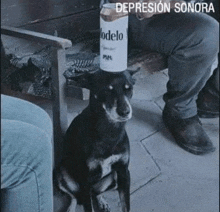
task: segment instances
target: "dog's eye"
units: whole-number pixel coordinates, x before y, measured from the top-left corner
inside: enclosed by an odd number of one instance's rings
[[[131,88],[131,86],[127,84],[126,83],[124,87],[126,90],[130,90]]]
[[[113,86],[111,85],[109,85],[108,88],[109,90],[113,90]]]

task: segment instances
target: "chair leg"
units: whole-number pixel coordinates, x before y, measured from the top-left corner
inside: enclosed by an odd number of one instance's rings
[[[62,148],[62,144],[63,136],[67,128],[67,104],[65,98],[65,78],[63,75],[65,67],[65,62],[66,60],[65,55],[65,51],[64,49],[60,49],[56,50],[55,47],[52,52],[52,83],[53,93],[54,97],[53,104],[53,117],[54,139],[54,150],[55,158],[54,156],[55,166],[59,161],[61,156]]]

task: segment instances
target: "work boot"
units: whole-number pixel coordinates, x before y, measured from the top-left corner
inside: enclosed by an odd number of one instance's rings
[[[216,149],[215,148],[212,143],[208,136],[205,132],[199,119],[197,115],[186,119],[183,119],[172,116],[168,109],[167,110],[166,106],[163,112],[163,120],[166,126],[169,130],[175,139],[177,144],[182,148],[187,151],[196,155],[200,155],[209,153],[214,151]]]
[[[219,92],[210,86],[207,86],[206,88],[199,93],[197,101],[197,109],[199,117],[204,118],[212,118],[219,117]]]
[[[199,117],[204,118],[212,118],[219,117],[219,91],[216,87],[213,82],[215,79],[213,78],[217,77],[215,75],[216,73],[213,74],[213,75],[208,81],[205,86],[200,92],[198,96],[197,103],[198,113]]]

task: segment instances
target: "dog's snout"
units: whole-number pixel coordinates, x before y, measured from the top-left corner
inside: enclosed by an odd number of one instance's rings
[[[116,108],[117,113],[120,117],[127,118],[129,115],[130,117],[131,111],[131,107],[128,99],[126,98],[128,97],[122,97],[124,98],[119,98],[117,102],[117,110]]]
[[[117,112],[119,116],[124,117],[128,116],[130,112],[130,108],[127,106],[123,106],[125,107],[119,107],[117,108]]]

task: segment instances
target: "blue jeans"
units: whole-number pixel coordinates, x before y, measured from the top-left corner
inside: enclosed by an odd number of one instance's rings
[[[130,30],[131,44],[137,47],[144,49],[158,52],[168,56],[168,70],[169,80],[167,86],[167,92],[164,96],[164,100],[167,108],[171,111],[171,115],[183,118],[188,118],[197,114],[197,108],[196,101],[198,94],[205,85],[207,81],[211,76],[214,69],[212,65],[217,58],[219,47],[219,23],[214,18],[202,13],[177,13],[173,12],[165,14],[156,15],[148,19],[145,19],[141,21],[134,16],[130,16]]]
[[[2,197],[1,204],[1,210],[5,212],[53,212],[53,200],[52,177],[52,168],[53,164],[52,159],[52,124],[48,115],[44,110],[33,104],[19,99],[3,95],[1,95],[1,124],[2,128],[1,145],[1,193]]]

